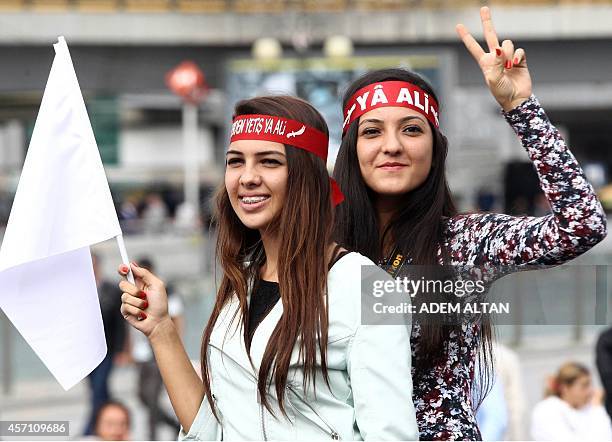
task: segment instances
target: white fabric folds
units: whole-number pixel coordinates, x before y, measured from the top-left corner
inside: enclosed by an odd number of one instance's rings
[[[89,246],[120,235],[121,231],[99,153],[69,52],[64,38],[54,44],[55,56],[20,179],[0,253],[0,307],[66,391],[84,378],[100,363],[107,353]]]

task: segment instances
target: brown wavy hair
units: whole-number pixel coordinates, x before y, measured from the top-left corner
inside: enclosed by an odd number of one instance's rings
[[[326,355],[328,332],[327,289],[326,285],[328,269],[327,250],[332,241],[333,217],[330,182],[325,162],[314,154],[285,144],[288,172],[286,199],[281,212],[268,228],[279,236],[278,275],[283,313],[266,346],[259,372],[257,388],[263,404],[273,414],[267,395],[268,390],[274,382],[280,410],[287,417],[284,407],[289,364],[294,347],[299,341],[299,355],[304,373],[304,389],[311,381],[314,389],[318,353],[325,382],[329,386]],[[207,350],[213,328],[224,306],[235,296],[240,303],[239,314],[243,328],[243,337],[247,344],[249,283],[257,281],[266,258],[259,231],[247,228],[239,219],[232,207],[225,185],[221,185],[215,195],[216,209],[213,218],[218,230],[216,253],[223,272],[214,308],[204,332],[201,350],[201,365],[206,397],[216,417],[218,417],[212,398]],[[291,96],[264,96],[241,101],[235,107],[235,116],[251,114],[272,115],[297,120],[328,135],[328,128],[322,116],[307,102]]]

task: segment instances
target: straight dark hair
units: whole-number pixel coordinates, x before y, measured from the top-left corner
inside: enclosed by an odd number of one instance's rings
[[[433,145],[431,169],[425,181],[418,187],[405,195],[391,219],[381,232],[374,202],[376,197],[361,175],[357,151],[358,128],[359,118],[349,126],[343,139],[335,165],[334,176],[345,195],[345,201],[337,208],[334,239],[345,248],[358,252],[379,263],[395,246],[408,257],[413,265],[432,266],[440,264],[438,249],[442,252],[442,264],[450,265],[450,255],[445,245],[446,220],[458,214],[446,177],[445,168],[448,149],[448,139],[429,121],[433,136]],[[461,323],[445,324],[416,315],[421,327],[419,353],[420,357],[413,361],[416,373],[430,371],[444,356],[444,345],[453,333],[462,334]],[[386,81],[405,81],[418,86],[440,103],[434,91],[427,81],[417,74],[405,69],[395,68],[378,70],[366,74],[353,82],[346,91],[343,98],[343,109],[354,94],[360,89],[374,83]],[[492,350],[491,345],[493,330],[489,315],[479,317],[479,364],[481,392],[479,404],[489,387],[492,369]]]
[[[311,381],[314,390],[318,356],[324,381],[329,386],[327,366],[328,315],[327,304],[327,276],[328,272],[327,249],[332,242],[333,216],[330,182],[325,162],[306,150],[285,145],[288,171],[286,195],[281,213],[268,229],[278,233],[281,246],[278,258],[278,277],[283,313],[266,346],[259,371],[257,388],[262,402],[269,411],[274,414],[268,399],[268,390],[273,382],[281,413],[287,418],[284,406],[288,372],[294,347],[299,341],[299,357],[304,373],[304,390]],[[243,325],[243,339],[248,344],[248,302],[249,283],[257,281],[266,258],[259,231],[247,228],[240,220],[232,207],[225,185],[221,184],[217,191],[214,221],[218,229],[216,251],[223,273],[214,308],[203,335],[201,351],[201,367],[206,397],[216,417],[217,413],[212,397],[207,350],[213,328],[225,304],[235,296],[241,305],[238,314]],[[290,96],[267,96],[241,101],[235,107],[235,116],[251,114],[270,115],[297,120],[328,135],[328,128],[322,116],[306,101]]]

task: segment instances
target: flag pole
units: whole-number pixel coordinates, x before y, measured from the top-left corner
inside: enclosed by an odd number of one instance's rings
[[[130,283],[135,284],[135,283],[130,263],[122,234],[118,234],[120,235],[116,236],[117,241],[122,261],[127,266],[129,270],[127,275],[127,279]]]

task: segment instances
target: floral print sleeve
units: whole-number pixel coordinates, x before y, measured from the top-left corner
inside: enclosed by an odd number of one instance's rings
[[[552,208],[552,214],[542,217],[518,217],[500,214],[483,214],[461,215],[448,219],[445,232],[447,256],[453,266],[511,267],[518,266],[525,268],[530,264],[554,265],[563,263],[585,252],[606,236],[606,217],[592,187],[556,129],[549,121],[536,98],[532,96],[525,103],[503,115],[520,138],[538,173],[542,189]],[[452,332],[444,348],[445,358],[429,370],[415,370],[416,363],[427,356],[421,349],[421,327],[415,319],[412,329],[411,342],[413,361],[413,396],[421,440],[481,440],[481,435],[476,421],[472,391],[478,347],[480,326],[478,321],[462,324],[460,333]],[[505,272],[493,271],[489,283]],[[449,264],[438,249],[439,262]]]
[[[596,194],[573,155],[569,150],[557,129],[552,125],[536,98],[533,94],[529,99],[516,108],[503,115],[516,132],[534,165],[540,180],[541,187],[552,209],[552,214],[543,217],[513,216],[501,214],[476,214],[455,216],[449,220],[447,231],[447,245],[453,264],[461,265],[496,265],[521,266],[533,264],[544,265],[554,265],[563,263],[587,251],[606,236],[606,217]]]

